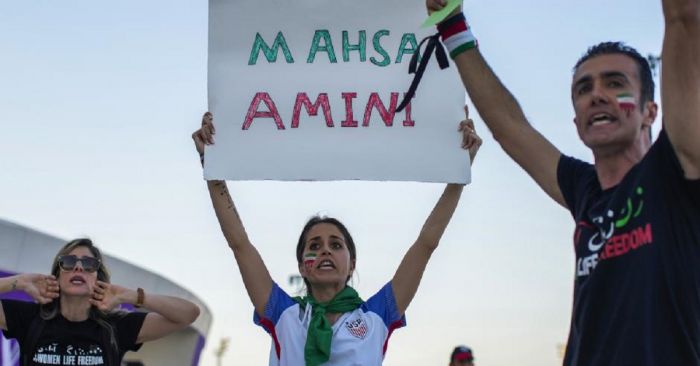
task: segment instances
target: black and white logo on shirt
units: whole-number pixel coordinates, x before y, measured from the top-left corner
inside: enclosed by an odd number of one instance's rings
[[[32,359],[34,363],[41,365],[105,365],[103,354],[103,350],[97,345],[90,345],[86,347],[67,345],[64,347],[55,342],[37,348],[35,353]]]

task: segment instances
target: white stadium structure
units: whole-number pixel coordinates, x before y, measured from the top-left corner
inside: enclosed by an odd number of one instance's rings
[[[201,310],[200,316],[191,326],[186,329],[156,341],[147,343],[136,353],[128,352],[123,360],[147,366],[197,366],[212,320],[211,313],[205,304],[192,293],[169,280],[149,271],[104,253],[106,262],[112,275],[112,282],[131,288],[141,287],[153,292],[185,298],[197,304]],[[23,273],[48,273],[53,259],[57,252],[67,241],[0,219],[0,277]],[[17,343],[0,335],[0,366],[18,366],[19,353]],[[9,298],[32,301],[26,294],[19,292],[13,292],[0,295],[0,298]]]

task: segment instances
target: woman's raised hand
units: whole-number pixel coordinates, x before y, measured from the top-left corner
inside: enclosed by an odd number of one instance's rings
[[[34,301],[40,304],[46,304],[51,302],[55,299],[59,297],[59,287],[57,279],[53,275],[33,274],[22,274],[17,279],[16,288],[23,291],[32,297]]]
[[[470,160],[472,163],[482,143],[482,139],[478,135],[475,130],[475,127],[473,121],[469,116],[469,111],[466,105],[464,107],[466,119],[461,121],[459,125],[459,131],[462,132],[462,148],[469,151]]]
[[[98,280],[92,290],[92,295],[90,301],[91,304],[95,306],[100,310],[104,312],[108,312],[112,310],[122,303],[127,302],[119,296],[128,290],[122,287]]]
[[[204,156],[204,146],[214,144],[214,140],[213,137],[215,133],[215,129],[213,123],[213,116],[211,112],[207,112],[202,116],[201,127],[192,134],[196,149],[199,154],[200,158]]]

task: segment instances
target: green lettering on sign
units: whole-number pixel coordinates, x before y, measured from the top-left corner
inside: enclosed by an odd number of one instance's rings
[[[383,56],[383,60],[379,61],[374,57],[371,57],[370,60],[372,63],[378,66],[386,66],[390,64],[391,60],[389,55],[385,49],[381,46],[380,42],[380,38],[390,34],[390,30],[381,30],[376,32],[373,38],[373,44],[374,48],[379,54]]]
[[[280,30],[277,35],[273,44],[270,48],[259,33],[256,33],[256,37],[251,52],[248,65],[256,65],[260,50],[264,53],[266,58],[269,63],[275,63],[280,49],[281,48],[287,63],[294,63],[294,60],[283,35]]]
[[[348,62],[350,58],[350,51],[358,51],[360,55],[360,61],[365,63],[366,59],[366,31],[362,29],[359,33],[359,37],[358,44],[350,44],[348,35],[348,31],[342,31],[343,53],[343,61]]]
[[[407,33],[403,35],[395,63],[401,63],[404,54],[412,54],[416,52],[418,48],[418,44],[414,33]],[[410,45],[410,49],[406,47]]]
[[[316,30],[307,61],[307,63],[313,63],[317,52],[322,51],[327,53],[331,63],[337,63],[337,61],[334,50],[330,34],[328,30]],[[321,46],[320,43],[322,39],[325,45]]]

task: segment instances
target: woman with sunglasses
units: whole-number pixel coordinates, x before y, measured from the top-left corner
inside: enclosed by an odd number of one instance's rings
[[[20,343],[21,366],[38,365],[99,365],[118,366],[125,352],[138,350],[143,342],[154,340],[185,328],[199,316],[199,308],[193,303],[184,299],[147,293],[142,289],[129,289],[110,283],[110,275],[99,249],[88,239],[75,239],[60,249],[53,262],[51,275],[35,274],[21,274],[0,279],[0,293],[18,290],[23,291],[32,297],[36,303],[8,300],[0,300],[0,327],[7,338],[15,338]],[[117,309],[120,304],[146,308],[150,312],[128,312]]]
[[[260,255],[249,239],[224,181],[207,181],[210,196],[223,233],[237,261],[246,289],[255,309],[255,322],[266,330],[272,337],[269,365],[307,366],[328,365],[378,365],[382,363],[390,334],[395,329],[405,325],[404,313],[415,294],[426,266],[456,208],[463,186],[456,184],[448,184],[422,229],[418,238],[406,253],[393,278],[376,294],[365,301],[347,284],[356,267],[356,249],[351,235],[342,223],[333,218],[313,217],[304,227],[297,243],[296,256],[299,271],[307,287],[307,297],[291,298],[273,281]],[[203,157],[204,146],[213,144],[214,127],[211,114],[207,112],[203,116],[201,129],[192,134],[198,153]],[[468,150],[473,160],[481,142],[467,113],[467,120],[461,122],[459,129],[462,133],[462,147]]]

